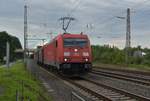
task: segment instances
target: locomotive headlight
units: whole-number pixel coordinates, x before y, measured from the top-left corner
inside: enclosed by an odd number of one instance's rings
[[[89,56],[89,53],[87,52],[83,52],[83,56]]]
[[[86,57],[85,61],[88,62],[88,59]]]
[[[64,60],[66,63],[67,59],[67,58],[65,58]]]
[[[64,52],[64,56],[70,56],[70,52]]]

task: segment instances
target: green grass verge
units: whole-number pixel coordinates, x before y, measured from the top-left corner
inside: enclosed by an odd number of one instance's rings
[[[44,101],[52,101],[52,98],[48,96],[47,95],[43,89],[43,88],[40,83],[40,81],[36,80],[26,69],[25,71],[24,64],[21,62],[17,62],[16,64],[12,65],[13,66],[8,69],[6,68],[0,68],[0,87],[4,88],[4,91],[2,95],[0,95],[0,101],[16,101],[16,90],[20,91],[19,92],[20,98],[21,100],[22,90],[22,80],[23,82],[23,91],[24,89],[23,95],[25,100],[23,101],[27,101],[28,96],[31,100],[32,101],[40,101],[40,99],[44,99]]]
[[[0,63],[0,67],[4,64]]]
[[[5,62],[0,62],[0,66],[5,64]]]
[[[105,64],[97,62],[93,62],[93,65],[99,67],[103,67],[116,68],[125,69],[134,70],[145,71],[149,71],[150,73],[150,67],[148,66],[143,65],[129,64],[130,65],[122,64]]]

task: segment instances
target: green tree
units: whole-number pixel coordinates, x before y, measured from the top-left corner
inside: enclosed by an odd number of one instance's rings
[[[18,38],[10,35],[5,31],[1,32],[0,33],[0,61],[3,62],[3,57],[6,56],[6,42],[9,42],[10,44],[10,60],[13,61],[14,60],[16,56],[15,51],[17,49],[22,49],[21,43],[20,42]]]
[[[98,45],[94,45],[92,46],[93,60],[95,62],[103,63],[112,64],[126,64],[125,61],[125,49],[119,49],[119,48],[112,46],[114,47],[110,47],[109,45],[100,46]],[[141,46],[137,46],[137,47],[130,48],[130,55],[129,60],[130,62],[128,63],[132,64],[143,65],[149,65],[150,67],[150,49],[147,48],[143,49],[142,50]],[[134,56],[134,53],[137,51],[139,51],[143,53],[144,51],[145,55],[144,56],[138,55],[140,56]]]

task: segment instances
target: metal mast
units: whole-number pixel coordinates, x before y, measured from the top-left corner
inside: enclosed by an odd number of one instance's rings
[[[127,19],[126,30],[126,43],[125,47],[126,51],[126,63],[129,63],[128,59],[129,59],[130,54],[131,40],[131,31],[130,18],[130,9],[128,7],[127,12],[127,17],[126,21]]]
[[[128,7],[127,12],[127,24],[126,28],[127,26],[126,33],[126,48],[130,48],[131,46],[131,30],[130,26],[131,28],[130,21],[130,9]]]
[[[27,4],[25,2],[24,9],[24,62],[26,62],[27,54]]]

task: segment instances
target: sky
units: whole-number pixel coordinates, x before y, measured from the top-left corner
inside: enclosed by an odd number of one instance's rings
[[[59,22],[59,18],[67,16],[73,17],[77,20],[73,20],[67,31],[71,33],[77,34],[82,32],[88,35],[92,44],[97,45],[101,45],[108,44],[112,46],[116,46],[120,48],[125,48],[126,30],[126,19],[118,19],[117,16],[126,17],[127,13],[127,8],[131,8],[131,46],[134,47],[140,45],[144,48],[146,47],[150,48],[150,19],[149,21],[150,15],[150,0],[25,0],[0,0],[0,31],[6,31],[10,34],[15,36],[19,38],[23,47],[24,25],[24,4],[28,4],[28,38],[33,39],[46,39],[45,43],[51,41],[51,35],[48,33],[53,33],[53,37],[57,36],[58,34],[63,33],[61,20]],[[38,45],[42,44],[42,40],[28,40],[28,48],[34,48]]]

